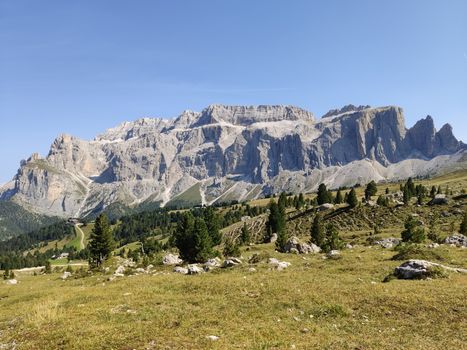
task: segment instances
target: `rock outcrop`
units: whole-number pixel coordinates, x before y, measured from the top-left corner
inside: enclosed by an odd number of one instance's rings
[[[428,117],[407,130],[401,108],[392,106],[378,108],[347,106],[342,109],[331,111],[317,121],[311,112],[292,106],[232,106],[212,105],[200,112],[185,111],[176,119],[143,118],[133,122],[127,122],[109,130],[88,142],[69,135],[61,135],[53,143],[47,156],[43,159],[36,153],[23,163],[12,181],[0,189],[0,199],[13,201],[40,213],[65,217],[82,217],[99,212],[114,204],[133,206],[156,202],[162,205],[184,205],[207,204],[224,201],[233,196],[240,201],[279,191],[313,191],[323,181],[330,187],[348,186],[373,180],[398,179],[419,175],[427,175],[466,162],[465,145],[454,138],[451,126],[446,125],[436,132],[432,118]]]

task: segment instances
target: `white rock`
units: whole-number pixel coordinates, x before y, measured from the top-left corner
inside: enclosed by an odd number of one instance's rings
[[[183,274],[185,275],[188,274],[188,269],[183,267],[177,266],[176,266],[173,271],[176,273]]]
[[[205,272],[202,268],[195,264],[191,264],[193,265],[188,265],[188,274],[191,275],[200,274]]]
[[[60,278],[63,280],[64,280],[71,276],[71,273],[67,271],[65,271]]]
[[[441,268],[447,271],[462,273],[467,273],[467,269],[455,268],[450,267],[436,263],[431,262],[423,260],[412,259],[402,264],[394,270],[394,275],[401,279],[421,279],[429,277],[430,271],[433,267]]]
[[[182,259],[179,258],[179,256],[172,254],[169,253],[163,257],[162,263],[165,265],[178,265],[183,263]]]
[[[273,265],[273,266],[276,270],[281,271],[285,269],[291,265],[291,263],[290,262],[282,261],[277,260],[279,259],[273,258],[269,258],[268,260],[268,264]]]
[[[390,237],[392,238],[388,238],[380,240],[374,242],[375,245],[379,245],[384,248],[389,249],[387,248],[391,248],[399,244],[400,242],[400,240],[396,238]]]
[[[219,336],[211,335],[210,335],[206,337],[208,338],[208,339],[212,341],[216,341],[220,339],[220,338]]]
[[[461,234],[456,234],[451,236],[450,236],[445,239],[445,243],[448,244],[455,244],[453,245],[458,246],[463,247],[461,246],[467,247],[467,237]]]
[[[9,285],[14,285],[18,284],[18,281],[15,279],[7,279],[5,283]]]

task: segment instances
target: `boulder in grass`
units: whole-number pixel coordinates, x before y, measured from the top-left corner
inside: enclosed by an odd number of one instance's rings
[[[175,267],[173,271],[176,273],[182,274],[184,275],[188,274],[188,269],[184,267],[176,266],[178,267]]]
[[[17,285],[18,283],[19,282],[15,279],[7,279],[5,283],[9,285]]]
[[[432,205],[445,205],[449,203],[449,202],[445,194],[438,194],[427,204]]]
[[[163,257],[162,263],[165,265],[178,265],[183,263],[182,259],[179,258],[179,256],[172,254],[169,253]]]
[[[188,269],[187,267],[188,272],[187,274],[189,275],[193,275],[200,274],[205,272],[204,269],[195,264],[191,264],[193,265],[188,265]]]
[[[285,261],[281,261],[275,258],[269,258],[268,263],[268,264],[272,265],[275,270],[281,271],[285,269],[291,265],[290,263]]]
[[[465,235],[459,234],[455,234],[457,235],[453,235],[446,238],[445,241],[446,244],[453,244],[460,247],[462,246],[467,247],[467,238]]]
[[[297,237],[293,236],[286,243],[284,250],[287,253],[304,254],[315,253],[319,253],[322,249],[316,245],[312,243],[308,244],[308,243],[301,242]]]
[[[379,245],[382,247],[387,249],[392,248],[400,243],[400,240],[396,238],[391,237],[391,238],[382,239],[374,242],[375,245]]]
[[[65,280],[72,275],[71,274],[71,273],[67,271],[65,271],[60,278],[63,280]]]
[[[467,273],[467,269],[455,268],[446,266],[436,263],[431,262],[424,260],[420,260],[412,259],[405,262],[398,267],[394,270],[394,276],[400,279],[420,279],[433,278],[441,276],[445,273],[448,272]]]

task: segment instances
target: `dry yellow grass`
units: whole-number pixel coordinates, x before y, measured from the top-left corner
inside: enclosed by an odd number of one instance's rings
[[[285,272],[271,271],[265,262],[255,266],[258,272],[249,272],[247,266],[195,276],[184,276],[171,273],[169,268],[157,267],[159,274],[126,277],[109,282],[101,275],[81,279],[61,281],[58,274],[42,276],[23,276],[17,286],[0,285],[1,310],[0,315],[1,344],[17,344],[17,349],[287,349],[294,347],[300,349],[461,349],[466,339],[467,310],[465,304],[467,276],[453,273],[448,279],[421,281],[402,281],[380,282],[400,263],[389,260],[394,252],[377,248],[361,247],[345,251],[341,260],[322,259],[321,255],[299,256],[275,253],[272,245],[260,245],[243,252],[245,259],[253,253],[264,252],[293,263]],[[446,248],[453,261],[466,261],[467,251],[459,248]],[[209,335],[220,336],[219,340],[214,342],[207,339]]]

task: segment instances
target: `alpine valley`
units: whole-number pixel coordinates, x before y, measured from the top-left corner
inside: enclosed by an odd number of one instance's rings
[[[249,200],[284,191],[297,193],[315,191],[321,182],[332,188],[364,184],[372,180],[379,182],[400,180],[410,177],[423,177],[466,168],[467,158],[467,145],[454,138],[451,126],[447,123],[438,132],[430,115],[417,122],[411,129],[406,128],[402,109],[396,106],[378,107],[348,105],[340,109],[330,111],[317,120],[311,112],[292,106],[234,106],[212,105],[200,112],[184,111],[177,119],[145,118],[119,125],[88,141],[68,135],[60,135],[52,144],[46,158],[36,154],[23,161],[17,173],[10,182],[0,188],[1,208],[21,208],[35,216],[38,225],[52,217],[89,217],[108,209],[117,208],[122,212],[144,206],[162,206],[181,207]],[[5,225],[6,220],[0,220],[0,225]]]

